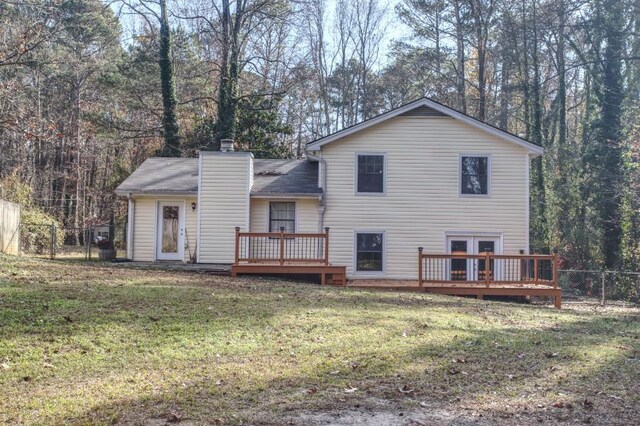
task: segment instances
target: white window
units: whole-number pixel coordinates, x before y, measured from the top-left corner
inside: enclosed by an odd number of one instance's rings
[[[382,272],[384,269],[384,233],[380,232],[357,232],[355,240],[356,248],[356,272]]]
[[[384,194],[385,190],[385,155],[373,153],[360,153],[356,155],[356,194]]]
[[[460,195],[488,195],[490,186],[490,160],[489,156],[465,155],[460,155]]]
[[[270,202],[269,207],[269,232],[279,232],[282,226],[285,233],[295,233],[295,222],[296,212],[295,210],[296,202]]]

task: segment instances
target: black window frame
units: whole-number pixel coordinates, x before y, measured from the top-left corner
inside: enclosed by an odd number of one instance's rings
[[[385,232],[377,231],[357,231],[355,234],[355,272],[363,274],[369,273],[373,274],[384,273],[385,269],[386,236]],[[360,236],[365,236],[367,235],[379,235],[381,240],[380,246],[380,250],[360,250]],[[379,269],[360,269],[361,261],[372,261],[369,259],[361,259],[361,254],[376,254],[379,253],[379,262],[380,266]]]
[[[460,155],[459,164],[459,194],[462,196],[476,196],[485,197],[490,195],[490,174],[491,160],[489,155],[465,155]],[[474,173],[467,173],[467,169],[465,166],[465,159],[469,158],[476,159],[484,159],[485,162],[484,167],[484,174],[479,169]],[[471,192],[467,183],[472,175],[474,177],[479,180],[481,192]]]
[[[292,223],[292,229],[289,231],[285,225],[285,233],[295,233],[296,228],[296,224],[297,208],[296,202],[288,201],[270,201],[269,204],[269,211],[268,232],[280,232],[280,226],[275,227],[278,229],[273,229],[273,222],[288,222]],[[289,204],[293,205],[293,219],[273,219],[273,210],[272,206],[276,204]]]
[[[356,184],[355,193],[358,195],[384,195],[386,192],[386,154],[382,153],[366,153],[356,153]],[[380,176],[379,189],[372,189],[365,187],[366,183],[364,178],[368,176]],[[381,165],[381,172],[374,172],[375,169],[380,167],[374,163],[364,164],[361,167],[361,159],[366,162],[369,162],[371,158],[380,158],[382,162]],[[361,171],[364,167],[365,171]]]

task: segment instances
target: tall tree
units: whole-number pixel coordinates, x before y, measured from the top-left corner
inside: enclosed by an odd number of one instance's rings
[[[160,43],[159,56],[160,74],[162,89],[163,111],[164,144],[161,155],[171,157],[179,157],[181,154],[180,137],[177,113],[177,106],[175,76],[172,51],[172,40],[166,4],[166,0],[160,0]]]

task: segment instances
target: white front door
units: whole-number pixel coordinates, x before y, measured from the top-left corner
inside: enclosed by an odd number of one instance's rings
[[[447,238],[447,254],[474,255],[483,254],[488,252],[495,254],[500,254],[500,237],[496,236],[465,236],[449,235]],[[483,281],[485,278],[485,259],[450,259],[448,267],[448,279],[455,281]],[[495,268],[493,259],[489,267],[491,275],[495,275],[498,273]]]
[[[156,228],[156,260],[184,260],[184,202],[158,202],[158,214]]]

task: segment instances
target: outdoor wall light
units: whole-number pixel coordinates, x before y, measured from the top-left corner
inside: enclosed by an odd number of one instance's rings
[[[196,202],[192,202],[191,205],[192,211],[194,211],[195,212],[197,204],[196,206]]]

